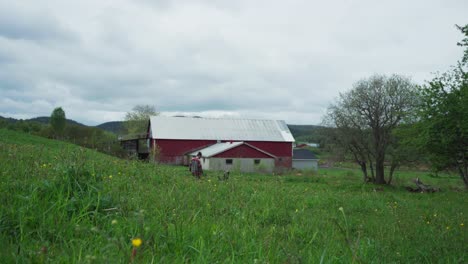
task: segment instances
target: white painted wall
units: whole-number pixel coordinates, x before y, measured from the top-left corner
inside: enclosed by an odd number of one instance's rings
[[[211,158],[205,158],[204,161],[202,157],[202,166],[204,170],[218,170],[223,171],[227,170],[231,171],[254,172],[273,172],[274,168],[274,159],[270,158],[263,159],[259,159],[261,163],[257,165],[253,163],[255,159],[249,158],[231,158],[233,160],[233,164],[231,165],[226,164],[226,160],[230,158],[215,158]]]
[[[317,170],[318,168],[318,160],[305,160],[293,159],[293,163],[292,166],[294,169],[305,170]]]
[[[205,170],[209,170],[210,164],[210,158],[203,158],[203,157],[199,160],[201,161],[202,169]]]

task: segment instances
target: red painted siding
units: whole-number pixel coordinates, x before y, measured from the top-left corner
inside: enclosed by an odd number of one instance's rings
[[[224,152],[214,156],[214,157],[225,158],[272,158],[272,157],[264,153],[246,145],[241,145],[239,146],[228,150]]]
[[[214,140],[174,140],[156,139],[156,143],[160,150],[160,161],[164,163],[183,165],[184,163],[184,155],[189,152],[209,146],[217,142]]]
[[[182,165],[184,164],[185,154],[211,145],[216,143],[216,140],[176,140],[156,139],[155,143],[161,149],[159,160],[164,163]],[[277,157],[276,166],[281,167],[292,167],[292,142],[272,142],[250,141],[244,141],[255,147],[271,154]],[[248,148],[248,153],[243,155],[250,155],[253,149],[247,146],[241,145]],[[226,140],[222,142],[230,142]],[[255,152],[259,152],[256,149]]]
[[[269,153],[270,153],[278,157],[292,157],[292,143],[290,142],[270,142],[252,141],[250,142],[246,141],[247,143]]]
[[[275,162],[275,166],[277,167],[281,167],[292,168],[292,142],[269,142],[251,141],[253,142],[248,142],[249,144],[274,155],[278,158]]]

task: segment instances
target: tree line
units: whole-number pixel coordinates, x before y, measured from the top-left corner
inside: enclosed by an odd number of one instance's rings
[[[108,154],[120,157],[126,157],[126,152],[121,147],[116,134],[111,133],[95,127],[90,127],[82,125],[67,123],[65,111],[61,107],[57,107],[52,112],[48,124],[41,123],[36,121],[22,120],[15,122],[10,122],[6,120],[0,120],[0,128],[5,128],[47,138],[65,141],[84,147],[93,149]]]

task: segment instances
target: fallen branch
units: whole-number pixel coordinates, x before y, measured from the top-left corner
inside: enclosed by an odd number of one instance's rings
[[[439,192],[440,190],[440,188],[433,187],[429,185],[425,184],[423,184],[419,178],[416,178],[414,181],[415,185],[416,183],[417,188],[410,187],[406,187],[407,190],[411,192],[418,192],[423,193],[428,192],[426,193]]]

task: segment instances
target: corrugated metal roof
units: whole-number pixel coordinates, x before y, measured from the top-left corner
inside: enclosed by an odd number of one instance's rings
[[[284,121],[272,120],[238,119],[197,118],[185,117],[171,117],[155,116],[150,118],[151,130],[151,137],[158,139],[174,139],[197,140],[222,140],[245,141],[263,141],[286,142],[294,142],[294,139],[289,129]]]
[[[293,160],[297,159],[298,160],[302,159],[307,160],[316,160],[318,159],[313,152],[307,149],[293,149]]]
[[[245,143],[243,142],[228,142],[224,143],[217,143],[215,144],[200,150],[190,153],[191,156],[195,156],[199,152],[201,152],[203,157],[211,157],[215,155],[223,152],[241,145]]]

